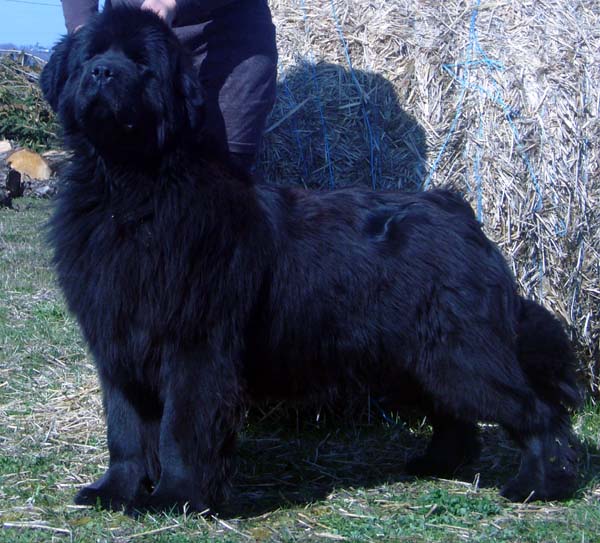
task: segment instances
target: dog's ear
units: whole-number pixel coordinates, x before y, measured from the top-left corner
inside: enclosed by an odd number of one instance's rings
[[[173,138],[190,138],[196,141],[200,139],[204,118],[204,95],[201,83],[191,60],[186,53],[180,50],[178,45],[172,49],[171,72],[170,77],[172,82],[174,95],[172,103],[172,107],[163,112],[158,123],[157,140],[159,148],[163,148]]]
[[[204,120],[204,109],[205,105],[204,92],[195,69],[191,63],[186,62],[180,71],[180,86],[181,92],[184,98],[185,107],[185,111],[189,124],[190,129],[195,133],[200,133]]]
[[[59,99],[61,93],[68,78],[68,70],[69,56],[72,46],[73,37],[69,35],[62,38],[53,49],[52,55],[42,71],[40,78],[40,85],[44,96],[54,111],[57,111]]]

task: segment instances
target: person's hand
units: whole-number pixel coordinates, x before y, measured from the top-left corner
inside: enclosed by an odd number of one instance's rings
[[[176,0],[144,0],[140,8],[152,11],[158,15],[170,25],[173,21],[175,17],[176,7]]]

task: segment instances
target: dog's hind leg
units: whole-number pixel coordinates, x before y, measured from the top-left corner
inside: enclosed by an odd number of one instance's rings
[[[458,468],[473,461],[480,455],[480,445],[478,437],[478,428],[475,423],[462,421],[448,415],[438,413],[429,417],[433,430],[433,435],[424,453],[411,459],[406,465],[406,469],[409,474],[419,476],[452,476]]]
[[[522,449],[521,467],[516,477],[509,482],[501,493],[513,501],[521,501],[531,495],[533,499],[559,499],[571,495],[574,490],[576,481],[575,454],[571,446],[572,442],[569,418],[565,408],[541,398],[530,384],[515,355],[500,344],[493,350],[482,349],[486,356],[475,355],[473,349],[463,346],[454,353],[446,351],[444,360],[431,358],[417,367],[423,388],[430,396],[438,410],[453,414],[457,419],[474,423],[478,421],[495,422],[505,428]]]

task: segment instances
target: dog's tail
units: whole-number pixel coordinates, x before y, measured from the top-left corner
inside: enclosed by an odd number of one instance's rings
[[[518,359],[531,384],[538,394],[550,404],[561,404],[567,408],[575,408],[580,404],[581,398],[576,379],[576,358],[570,340],[558,319],[542,306],[534,301],[521,298],[520,310],[517,331],[517,351]]]

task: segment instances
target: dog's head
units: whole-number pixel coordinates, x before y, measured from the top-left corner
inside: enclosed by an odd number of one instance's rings
[[[201,118],[202,92],[189,56],[168,26],[157,16],[150,12],[127,8],[115,8],[99,14],[75,34],[64,37],[57,45],[41,76],[41,86],[46,99],[58,114],[68,143],[72,145],[82,140],[91,144],[101,155],[148,156],[175,144],[183,138],[191,138],[197,134]]]

